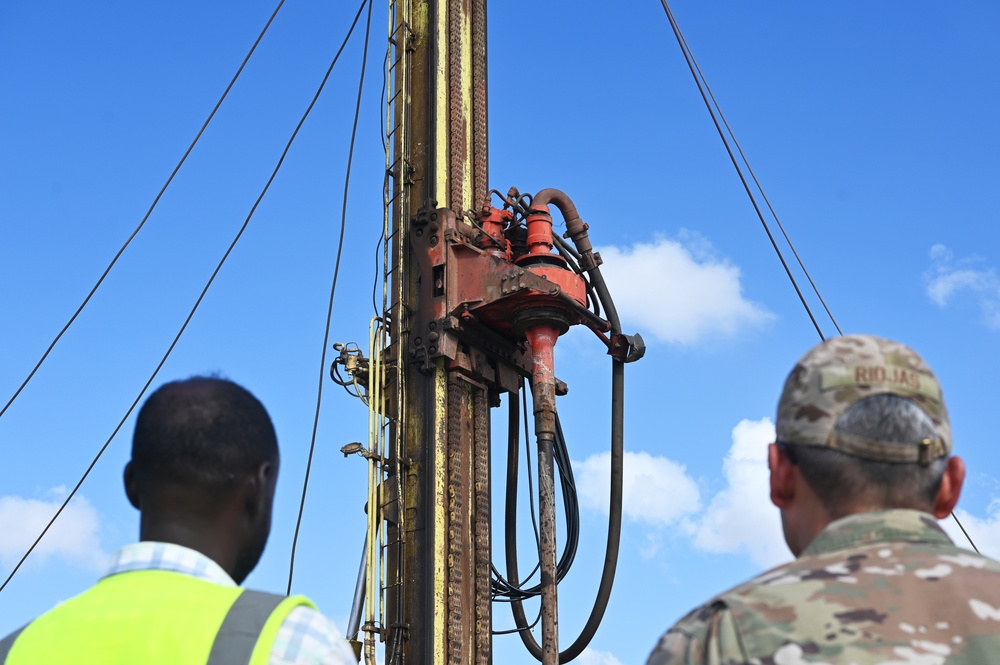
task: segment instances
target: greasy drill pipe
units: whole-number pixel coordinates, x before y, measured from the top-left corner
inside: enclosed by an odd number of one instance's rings
[[[532,393],[533,397],[535,433],[537,442],[538,462],[539,524],[539,554],[541,582],[542,665],[559,665],[557,593],[557,556],[555,488],[553,445],[556,433],[554,354],[554,346],[560,332],[554,325],[541,323],[528,328],[525,332],[533,357]]]

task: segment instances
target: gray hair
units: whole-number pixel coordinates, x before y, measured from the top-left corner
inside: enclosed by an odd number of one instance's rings
[[[908,508],[929,511],[933,506],[948,459],[940,458],[928,464],[871,461],[831,449],[814,446],[793,445],[793,459],[807,482],[833,519],[850,514],[860,507],[881,509]],[[882,441],[914,446],[923,440],[937,437],[938,433],[934,423],[926,412],[909,399],[893,394],[877,394],[860,399],[845,411],[836,422],[834,428],[836,432]]]

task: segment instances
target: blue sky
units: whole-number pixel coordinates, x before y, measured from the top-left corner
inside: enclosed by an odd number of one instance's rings
[[[659,4],[490,1],[490,170],[496,189],[559,187],[573,197],[606,261],[606,274],[628,330],[641,331],[649,346],[647,357],[627,370],[625,527],[620,572],[604,624],[581,663],[600,665],[642,662],[660,633],[689,608],[760,569],[788,558],[763,489],[763,452],[781,383],[794,362],[817,339],[750,207],[681,58]],[[895,337],[918,348],[941,378],[951,413],[956,445],[971,470],[959,509],[980,548],[1000,556],[1000,456],[992,444],[1000,327],[1000,249],[997,238],[999,8],[993,3],[790,3],[676,2],[672,9],[769,196],[843,329]],[[0,6],[0,403],[7,400],[141,218],[273,9],[271,2],[77,3],[41,0]],[[8,572],[67,486],[72,486],[137,394],[245,217],[333,56],[356,8],[339,3],[289,2],[147,225],[50,359],[0,422],[0,572]],[[311,426],[363,33],[353,39],[278,177],[156,383],[203,372],[220,372],[250,388],[272,411],[284,454],[271,542],[249,585],[283,591]],[[364,469],[359,458],[343,459],[339,446],[365,437],[366,411],[327,381],[312,481],[297,558],[295,585],[342,625],[348,613],[364,527]],[[43,547],[0,596],[0,634],[93,583],[109,553],[136,537],[137,520],[120,487],[132,432],[129,420]],[[609,363],[591,335],[571,332],[557,346],[557,372],[571,387],[559,405],[583,496],[582,553],[560,590],[563,643],[575,638],[596,591],[606,529],[602,495],[608,444]],[[365,342],[371,309],[375,245],[381,222],[380,65],[384,48],[385,8],[377,5],[331,340]],[[496,639],[496,663],[533,663],[514,635]],[[504,607],[496,607],[495,628],[512,626]]]

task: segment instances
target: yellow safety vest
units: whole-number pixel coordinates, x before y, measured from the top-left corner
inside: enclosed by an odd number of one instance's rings
[[[294,607],[304,605],[315,608],[311,601],[301,596],[283,597],[216,584],[180,573],[156,570],[144,570],[115,574],[103,579],[90,589],[37,618],[16,634],[0,643],[0,665],[139,665],[266,665],[280,625]],[[5,645],[9,651],[5,662],[3,655]]]

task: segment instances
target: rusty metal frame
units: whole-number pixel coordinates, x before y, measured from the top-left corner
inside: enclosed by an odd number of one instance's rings
[[[394,70],[392,92],[404,91],[393,110],[392,150],[395,158],[390,164],[392,215],[393,293],[390,318],[395,375],[398,447],[391,451],[390,467],[400,488],[400,528],[389,525],[389,571],[395,571],[399,579],[387,581],[387,607],[401,607],[400,619],[386,627],[389,644],[401,643],[399,662],[415,664],[475,663],[485,665],[492,660],[489,585],[489,391],[474,379],[476,368],[488,365],[479,349],[457,358],[431,357],[419,367],[406,362],[414,333],[414,314],[423,309],[420,273],[408,235],[419,202],[438,197],[452,210],[475,208],[475,200],[486,191],[485,52],[485,0],[389,0],[407,24],[408,37],[395,45],[406,50],[406,66]],[[400,31],[398,19],[389,30]]]

